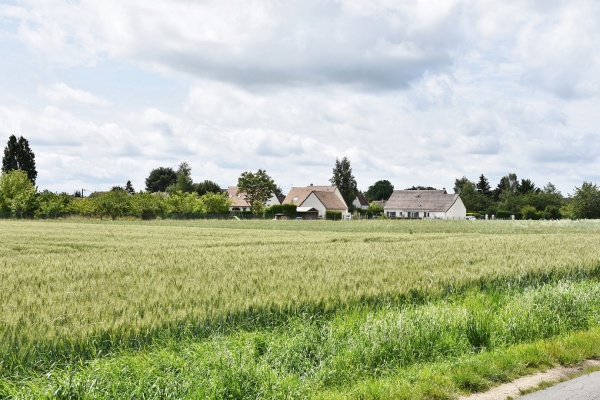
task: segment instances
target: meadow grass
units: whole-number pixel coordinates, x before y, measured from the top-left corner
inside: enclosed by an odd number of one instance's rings
[[[91,361],[52,369],[43,374],[0,380],[4,395],[23,398],[66,397],[121,398],[126,397],[169,398],[428,398],[451,398],[457,393],[479,391],[537,368],[550,366],[556,363],[571,363],[600,354],[600,283],[588,281],[574,282],[562,280],[535,287],[515,287],[506,290],[485,293],[474,289],[423,304],[406,304],[402,306],[360,307],[327,315],[300,314],[293,316],[277,328],[216,334],[204,339],[164,340],[139,351],[125,351]]]
[[[424,363],[433,364],[583,330],[593,330],[598,324],[597,279],[600,274],[600,223],[596,221],[523,222],[511,221],[371,221],[356,222],[296,221],[232,221],[76,222],[1,221],[0,230],[0,394],[14,394],[17,387],[31,387],[32,396],[75,389],[89,397],[111,397],[108,387],[121,394],[138,391],[146,397],[188,397],[237,398],[276,397],[299,398],[319,393],[309,388],[339,387],[347,395],[350,382],[380,379]],[[146,358],[163,366],[165,375],[153,375],[154,367],[142,361]],[[197,362],[179,358],[183,352]],[[166,360],[160,364],[153,353]]]

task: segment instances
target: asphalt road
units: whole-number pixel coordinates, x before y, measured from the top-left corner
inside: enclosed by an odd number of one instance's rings
[[[570,380],[545,389],[517,398],[520,400],[595,400],[600,399],[600,371],[599,371]]]

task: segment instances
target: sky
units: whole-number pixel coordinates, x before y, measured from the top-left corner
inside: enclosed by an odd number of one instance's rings
[[[38,189],[72,193],[83,188],[85,195],[131,181],[135,190],[144,190],[147,175],[158,166],[176,169],[183,160],[191,166],[193,181],[213,180],[223,187],[234,185],[242,172],[264,169],[286,193],[291,186],[328,185],[336,158],[348,157],[359,188],[365,191],[378,180],[387,179],[398,189],[419,185],[452,190],[455,179],[465,176],[475,182],[483,173],[494,188],[502,176],[513,173],[542,187],[550,181],[566,196],[585,181],[600,184],[600,2],[593,0],[215,0],[0,0],[0,144],[12,135],[26,137],[36,157]]]

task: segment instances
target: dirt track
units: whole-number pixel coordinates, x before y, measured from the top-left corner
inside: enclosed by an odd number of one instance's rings
[[[509,396],[515,398],[521,395],[521,391],[534,388],[545,382],[557,382],[568,379],[581,372],[586,368],[593,367],[600,367],[600,360],[588,360],[576,367],[557,367],[541,372],[523,377],[502,385],[495,387],[484,393],[480,393],[467,396],[460,397],[459,400],[504,400]]]

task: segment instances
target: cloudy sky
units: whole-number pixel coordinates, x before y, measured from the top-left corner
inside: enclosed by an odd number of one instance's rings
[[[360,189],[365,190],[379,179],[389,179],[398,190],[417,184],[452,189],[455,179],[465,176],[474,181],[484,173],[494,188],[502,176],[512,172],[541,186],[552,181],[566,196],[584,181],[600,183],[600,2],[593,0],[214,0],[0,0],[0,139],[3,145],[11,134],[27,138],[36,156],[39,188],[55,191],[102,190],[131,181],[136,190],[144,189],[146,176],[156,167],[174,167],[187,160],[195,182],[211,179],[223,186],[235,185],[241,172],[265,169],[286,192],[293,185],[328,184],[336,158],[348,157]]]

